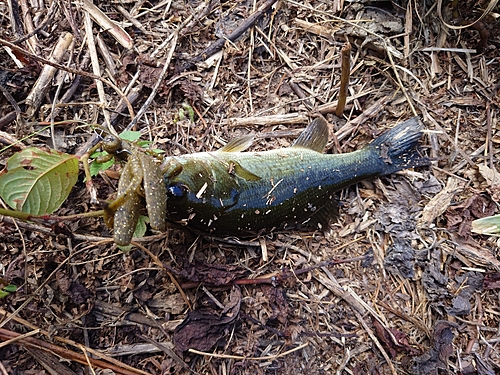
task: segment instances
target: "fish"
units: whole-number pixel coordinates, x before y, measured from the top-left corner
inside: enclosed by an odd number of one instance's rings
[[[252,137],[248,136],[233,140],[219,150],[166,157],[162,164],[163,178],[167,192],[167,220],[183,225],[196,232],[219,236],[254,236],[286,229],[316,226],[321,229],[332,213],[336,192],[359,181],[391,174],[401,170],[429,165],[429,160],[420,153],[419,142],[423,133],[423,125],[418,117],[413,117],[397,125],[357,151],[340,154],[323,154],[329,135],[327,121],[322,117],[318,117],[311,122],[290,147],[256,152],[245,151],[252,144]]]

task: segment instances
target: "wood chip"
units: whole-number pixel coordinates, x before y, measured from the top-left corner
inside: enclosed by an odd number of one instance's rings
[[[449,207],[454,196],[464,188],[464,182],[458,179],[453,177],[449,177],[446,184],[445,188],[431,199],[423,209],[422,215],[418,221],[417,225],[420,227],[427,227],[439,216],[445,212],[448,207]]]

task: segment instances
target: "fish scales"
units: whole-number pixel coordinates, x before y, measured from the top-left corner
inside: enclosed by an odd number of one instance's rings
[[[416,117],[400,124],[358,151],[342,154],[321,154],[327,140],[327,124],[322,117],[312,122],[291,148],[257,152],[240,152],[245,143],[212,152],[206,152],[167,158],[165,162],[165,172],[164,179],[167,186],[167,219],[187,225],[194,230],[217,235],[252,235],[279,229],[301,226],[325,214],[332,206],[335,192],[361,180],[389,174],[404,169],[428,164],[428,160],[420,155],[416,147],[421,136],[422,125]]]

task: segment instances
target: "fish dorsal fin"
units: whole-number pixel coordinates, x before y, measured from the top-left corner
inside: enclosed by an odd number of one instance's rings
[[[307,127],[299,136],[292,145],[292,147],[298,147],[311,149],[318,152],[323,152],[324,149],[328,141],[329,136],[329,132],[326,120],[322,117],[318,117],[311,122]]]
[[[245,150],[249,148],[252,144],[254,139],[254,135],[249,135],[241,137],[240,137],[233,139],[226,144],[225,146],[218,150],[218,151],[225,152],[240,152]]]

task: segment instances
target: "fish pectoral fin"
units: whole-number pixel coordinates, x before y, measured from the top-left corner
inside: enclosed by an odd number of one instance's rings
[[[258,181],[262,178],[261,177],[253,173],[241,166],[238,162],[232,161],[230,161],[230,168],[235,175],[246,180],[247,181]]]
[[[337,198],[334,198],[332,201],[328,202],[325,206],[321,208],[312,216],[311,220],[311,224],[315,226],[315,227],[324,231],[328,229],[330,224],[335,221],[339,219],[339,206]]]
[[[292,145],[292,147],[296,147],[307,148],[322,153],[328,141],[329,136],[329,132],[326,120],[322,116],[313,120],[307,127],[299,136],[296,140]]]
[[[318,208],[316,212],[307,220],[301,226],[299,223],[299,228],[300,226],[314,230],[320,230],[324,231],[328,229],[331,223],[337,220],[339,216],[339,204],[337,198],[333,198],[333,199],[329,201],[323,206]]]
[[[230,140],[225,146],[218,150],[218,151],[223,152],[240,152],[245,150],[249,148],[252,144],[254,139],[254,135],[249,135],[247,136],[240,137]]]

